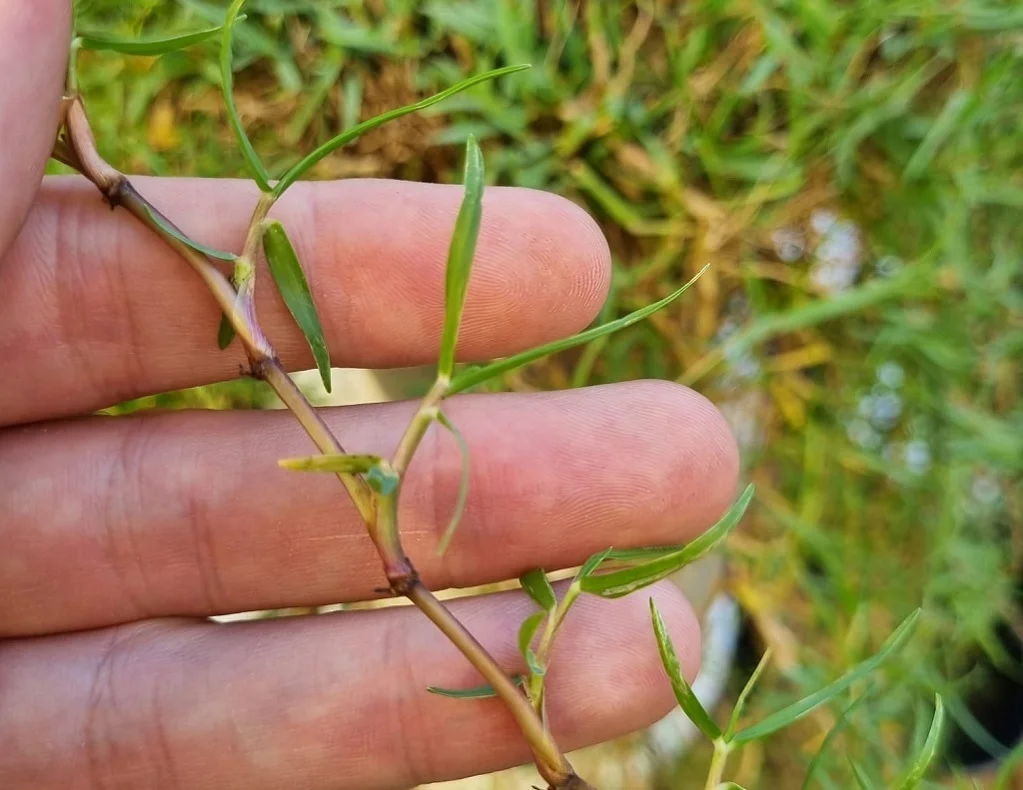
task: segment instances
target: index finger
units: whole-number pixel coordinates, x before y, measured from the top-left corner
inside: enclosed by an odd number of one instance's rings
[[[215,341],[220,311],[197,276],[163,241],[125,212],[109,210],[93,186],[77,176],[48,179],[11,251],[0,263],[0,290],[6,307],[0,314],[0,348],[6,373],[17,386],[0,388],[0,425],[59,417],[101,408],[132,397],[234,378],[246,362],[239,344],[220,352]],[[297,184],[271,212],[288,227],[308,275],[335,366],[367,368],[427,364],[436,356],[443,321],[444,275],[448,244],[462,195],[462,187],[367,179]],[[490,188],[484,196],[482,225],[463,321],[459,357],[474,361],[503,356],[582,329],[596,314],[606,296],[610,272],[609,248],[595,223],[573,203],[547,193],[517,188]],[[258,192],[250,182],[230,180],[133,178],[140,191],[196,241],[238,251]],[[289,369],[312,367],[310,351],[264,271],[257,279],[257,308],[261,324]]]

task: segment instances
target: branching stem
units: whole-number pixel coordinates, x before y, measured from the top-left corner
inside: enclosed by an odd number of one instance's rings
[[[101,192],[112,207],[123,207],[183,257],[204,282],[246,349],[252,375],[268,383],[323,454],[345,454],[342,445],[283,368],[271,344],[258,325],[254,302],[254,260],[266,217],[277,196],[263,193],[254,211],[241,255],[235,262],[241,261],[244,276],[237,289],[208,256],[181,240],[187,238],[118,171],[100,157],[83,105],[77,95],[64,98],[64,130],[67,136],[54,142],[53,157],[83,173]],[[397,517],[398,489],[388,496],[377,495],[360,475],[337,474],[355,504],[381,557],[392,593],[406,596],[449,638],[499,695],[519,725],[533,753],[538,770],[551,787],[560,790],[593,790],[575,772],[556,744],[542,718],[488,652],[423,583],[401,546]],[[436,415],[451,381],[442,376],[423,400],[398,446],[392,465],[400,480]]]

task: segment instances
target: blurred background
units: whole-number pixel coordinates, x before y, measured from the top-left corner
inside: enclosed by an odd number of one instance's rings
[[[344,128],[495,66],[528,61],[534,68],[452,98],[428,112],[392,123],[323,161],[315,178],[388,177],[457,183],[465,136],[482,140],[490,182],[551,190],[580,203],[599,220],[613,251],[616,276],[600,322],[648,304],[712,264],[690,294],[644,323],[506,378],[502,387],[525,392],[647,377],[680,381],[706,394],[725,411],[741,442],[746,476],[758,485],[754,504],[722,555],[683,585],[692,590],[709,632],[701,694],[725,713],[767,646],[773,657],[744,718],[753,721],[818,688],[867,656],[912,609],[926,607],[920,627],[906,649],[879,672],[856,710],[842,717],[847,698],[740,752],[728,776],[748,788],[798,788],[816,756],[813,788],[854,788],[853,761],[870,787],[889,787],[926,736],[937,691],[947,704],[946,736],[931,787],[1023,787],[1015,769],[1023,727],[1023,653],[1019,618],[1023,447],[1023,10],[1017,0],[310,0],[249,0],[236,34],[236,99],[252,139],[273,172]],[[123,171],[164,175],[244,176],[222,107],[214,43],[157,59],[83,52],[80,77],[101,151]],[[676,717],[658,729],[587,751],[588,777],[613,788],[702,788],[711,750]],[[192,0],[95,0],[77,3],[81,25],[127,35],[189,31],[222,21],[225,4]],[[261,385],[235,382],[121,405],[119,412],[149,407],[262,408],[276,405]],[[377,377],[336,370],[350,401],[420,395],[429,371],[402,371]],[[454,788],[526,787],[529,781],[513,774],[450,784]]]

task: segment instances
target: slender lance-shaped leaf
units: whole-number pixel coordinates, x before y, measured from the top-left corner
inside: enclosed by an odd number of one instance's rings
[[[438,375],[449,379],[454,369],[456,348],[461,320],[481,223],[484,182],[483,157],[474,137],[470,135],[467,142],[464,175],[464,196],[451,240],[446,267],[445,317],[438,366]]]
[[[936,695],[935,704],[935,710],[927,737],[915,762],[900,786],[900,790],[916,790],[936,755],[940,745],[945,715],[943,699],[940,695]]]
[[[525,619],[520,627],[518,635],[518,645],[521,653],[525,659],[530,670],[534,675],[543,676],[547,669],[540,663],[530,645],[537,630],[548,614],[544,612],[537,612]]]
[[[470,480],[470,454],[468,444],[462,434],[443,412],[438,412],[437,421],[450,432],[458,444],[461,456],[461,478],[454,513],[439,542],[437,549],[437,554],[443,554],[450,544],[464,511],[467,500]]]
[[[145,213],[149,219],[163,231],[181,243],[198,252],[209,257],[225,261],[236,262],[238,255],[201,244],[191,239],[162,215],[146,206],[144,206]]]
[[[283,459],[278,461],[279,466],[288,470],[331,473],[352,474],[366,473],[382,464],[383,460],[380,456],[360,454],[323,454],[314,456]]]
[[[331,393],[331,377],[330,358],[322,327],[309,286],[296,253],[283,226],[279,221],[273,220],[265,224],[262,240],[264,251],[271,274],[285,303],[305,337],[312,351],[325,390]]]
[[[353,141],[369,131],[387,122],[424,109],[480,83],[529,68],[529,64],[520,64],[497,69],[476,75],[419,102],[389,111],[370,119],[347,130],[321,145],[286,172],[274,186],[272,192],[275,199],[279,198],[284,192],[308,170],[329,154]]]
[[[80,48],[88,50],[109,51],[138,56],[158,56],[186,48],[210,39],[222,31],[223,24],[197,31],[169,37],[131,40],[114,38],[102,33],[79,32],[77,36]],[[240,14],[235,21],[240,21],[246,17]]]
[[[741,691],[734,706],[726,728],[724,737],[726,741],[730,740],[736,729],[740,718],[745,707],[746,702],[772,658],[773,652],[772,648],[768,647],[755,669]]]
[[[499,696],[489,684],[479,686],[460,690],[431,686],[426,688],[428,692],[441,696],[457,699],[482,699],[495,697]],[[519,686],[524,680],[523,676],[518,675],[511,679]]]
[[[449,396],[481,384],[493,378],[523,366],[548,355],[561,352],[579,345],[587,343],[630,326],[659,311],[680,297],[708,269],[709,263],[692,279],[673,293],[661,300],[614,321],[591,328],[573,336],[547,344],[466,372],[454,378],[447,392]]]
[[[872,780],[863,768],[849,756],[848,761],[854,777],[860,790],[875,790],[875,786]]]
[[[746,743],[763,738],[789,725],[845,691],[857,682],[869,676],[908,641],[920,617],[921,610],[917,609],[886,639],[877,653],[859,664],[827,686],[799,701],[767,717],[758,723],[736,733],[733,739],[735,743]]]
[[[533,569],[520,576],[520,582],[527,595],[543,609],[548,612],[556,607],[557,601],[554,591],[546,575],[542,569]]]
[[[617,598],[622,597],[663,579],[704,556],[722,542],[740,521],[753,495],[754,486],[750,484],[721,520],[709,530],[680,550],[639,564],[602,574],[592,573],[581,581],[581,588],[585,592],[607,598]]]
[[[232,29],[239,16],[239,11],[246,0],[233,0],[227,12],[222,28],[219,63],[223,94],[230,124],[252,176],[261,190],[268,193],[270,189],[270,177],[249,139],[241,122],[233,96],[233,68]]]
[[[690,720],[712,741],[717,740],[723,733],[707,712],[684,677],[681,666],[663,620],[654,600],[650,598],[649,603],[653,625],[663,666],[670,680],[677,701]]]

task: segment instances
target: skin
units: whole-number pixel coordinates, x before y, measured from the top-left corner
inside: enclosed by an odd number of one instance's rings
[[[288,413],[180,413],[103,419],[88,413],[129,397],[232,378],[244,362],[237,348],[221,353],[213,343],[219,312],[190,269],[124,212],[111,212],[83,179],[41,177],[56,127],[70,24],[67,0],[0,4],[0,300],[0,788],[393,789],[494,770],[529,760],[528,752],[500,701],[455,701],[428,694],[425,686],[475,686],[480,678],[423,616],[406,608],[229,624],[208,621],[210,614],[367,599],[383,582],[379,561],[336,481],[280,470],[276,460],[313,450]],[[446,557],[433,553],[458,488],[459,453],[452,440],[432,430],[410,471],[400,519],[410,552],[430,587],[470,585],[512,577],[531,567],[568,568],[605,546],[638,546],[687,540],[712,525],[737,493],[737,449],[722,417],[704,398],[675,384],[635,382],[563,393],[456,397],[449,412],[472,446],[473,472],[467,515]],[[380,367],[426,363],[436,356],[442,318],[444,259],[460,188],[380,181],[298,184],[273,212],[286,223],[309,270],[337,367]],[[492,189],[485,198],[483,228],[465,316],[463,360],[498,357],[577,331],[593,320],[608,290],[610,267],[607,245],[591,218],[560,197],[518,189]],[[646,726],[670,710],[672,695],[658,659],[647,610],[648,595],[657,598],[691,680],[699,666],[699,624],[676,588],[665,584],[615,602],[583,597],[560,636],[549,675],[550,721],[563,748],[574,749]],[[138,178],[138,188],[199,241],[238,248],[256,191],[246,182]],[[456,601],[452,608],[509,672],[522,671],[514,633],[533,605],[517,593]],[[405,403],[329,410],[327,420],[350,452],[391,452],[412,409]],[[264,286],[258,304],[262,323],[291,370],[313,364],[282,303]]]

